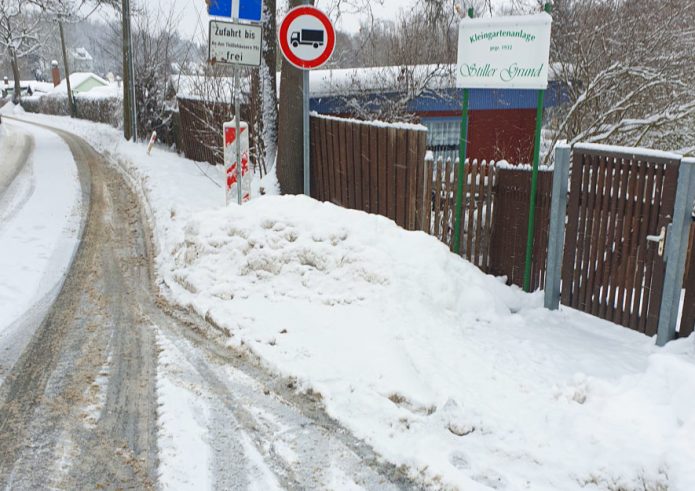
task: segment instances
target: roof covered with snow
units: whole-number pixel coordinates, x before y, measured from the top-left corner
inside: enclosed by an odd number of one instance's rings
[[[95,74],[90,72],[77,72],[70,75],[70,83],[73,90],[80,86],[90,79],[91,79],[103,86],[108,86],[109,82]],[[60,84],[53,89],[52,93],[57,94],[67,94],[67,86],[66,81],[64,78]]]

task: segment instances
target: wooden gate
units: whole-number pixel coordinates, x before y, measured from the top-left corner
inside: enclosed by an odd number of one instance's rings
[[[665,273],[665,263],[659,253],[659,244],[648,239],[660,235],[662,228],[668,226],[672,219],[679,171],[679,161],[665,156],[659,157],[612,151],[607,153],[603,148],[587,145],[575,146],[571,173],[566,242],[562,268],[562,303],[577,309],[649,335],[656,335]]]

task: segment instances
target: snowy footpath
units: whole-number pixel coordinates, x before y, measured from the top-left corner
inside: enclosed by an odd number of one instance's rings
[[[297,390],[319,394],[328,413],[389,462],[402,467],[425,486],[435,489],[626,490],[695,490],[695,336],[659,349],[653,339],[569,309],[552,313],[543,309],[541,294],[528,295],[482,273],[427,234],[402,230],[389,220],[300,197],[262,197],[244,206],[223,206],[220,171],[204,164],[200,166],[159,148],[148,159],[144,146],[124,143],[113,128],[67,119],[22,115],[79,134],[102,152],[110,154],[129,176],[149,209],[157,248],[157,272],[163,294],[173,302],[193,310],[225,333],[228,345],[253,352],[272,372],[296,380]],[[194,396],[180,396],[181,415],[206,418]],[[163,475],[180,467],[175,450],[161,456]],[[209,436],[193,436],[200,449],[197,465],[204,465]],[[172,392],[165,365],[160,374],[159,391]],[[172,347],[162,338],[163,364],[171,363]]]
[[[82,194],[76,166],[71,153],[66,144],[52,132],[4,119],[0,131],[0,382],[32,334],[23,327],[27,318],[36,315],[49,306],[61,285],[79,241]]]

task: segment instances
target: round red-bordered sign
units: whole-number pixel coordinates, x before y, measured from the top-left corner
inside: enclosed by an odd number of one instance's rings
[[[329,18],[320,10],[310,6],[300,6],[289,11],[283,20],[278,31],[278,39],[281,51],[288,62],[300,69],[308,70],[318,68],[326,63],[331,57],[335,49],[336,37],[334,28]]]

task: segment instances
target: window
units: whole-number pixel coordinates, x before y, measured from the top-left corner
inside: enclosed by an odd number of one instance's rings
[[[425,120],[421,123],[428,128],[428,147],[458,146],[460,137],[460,120]]]

